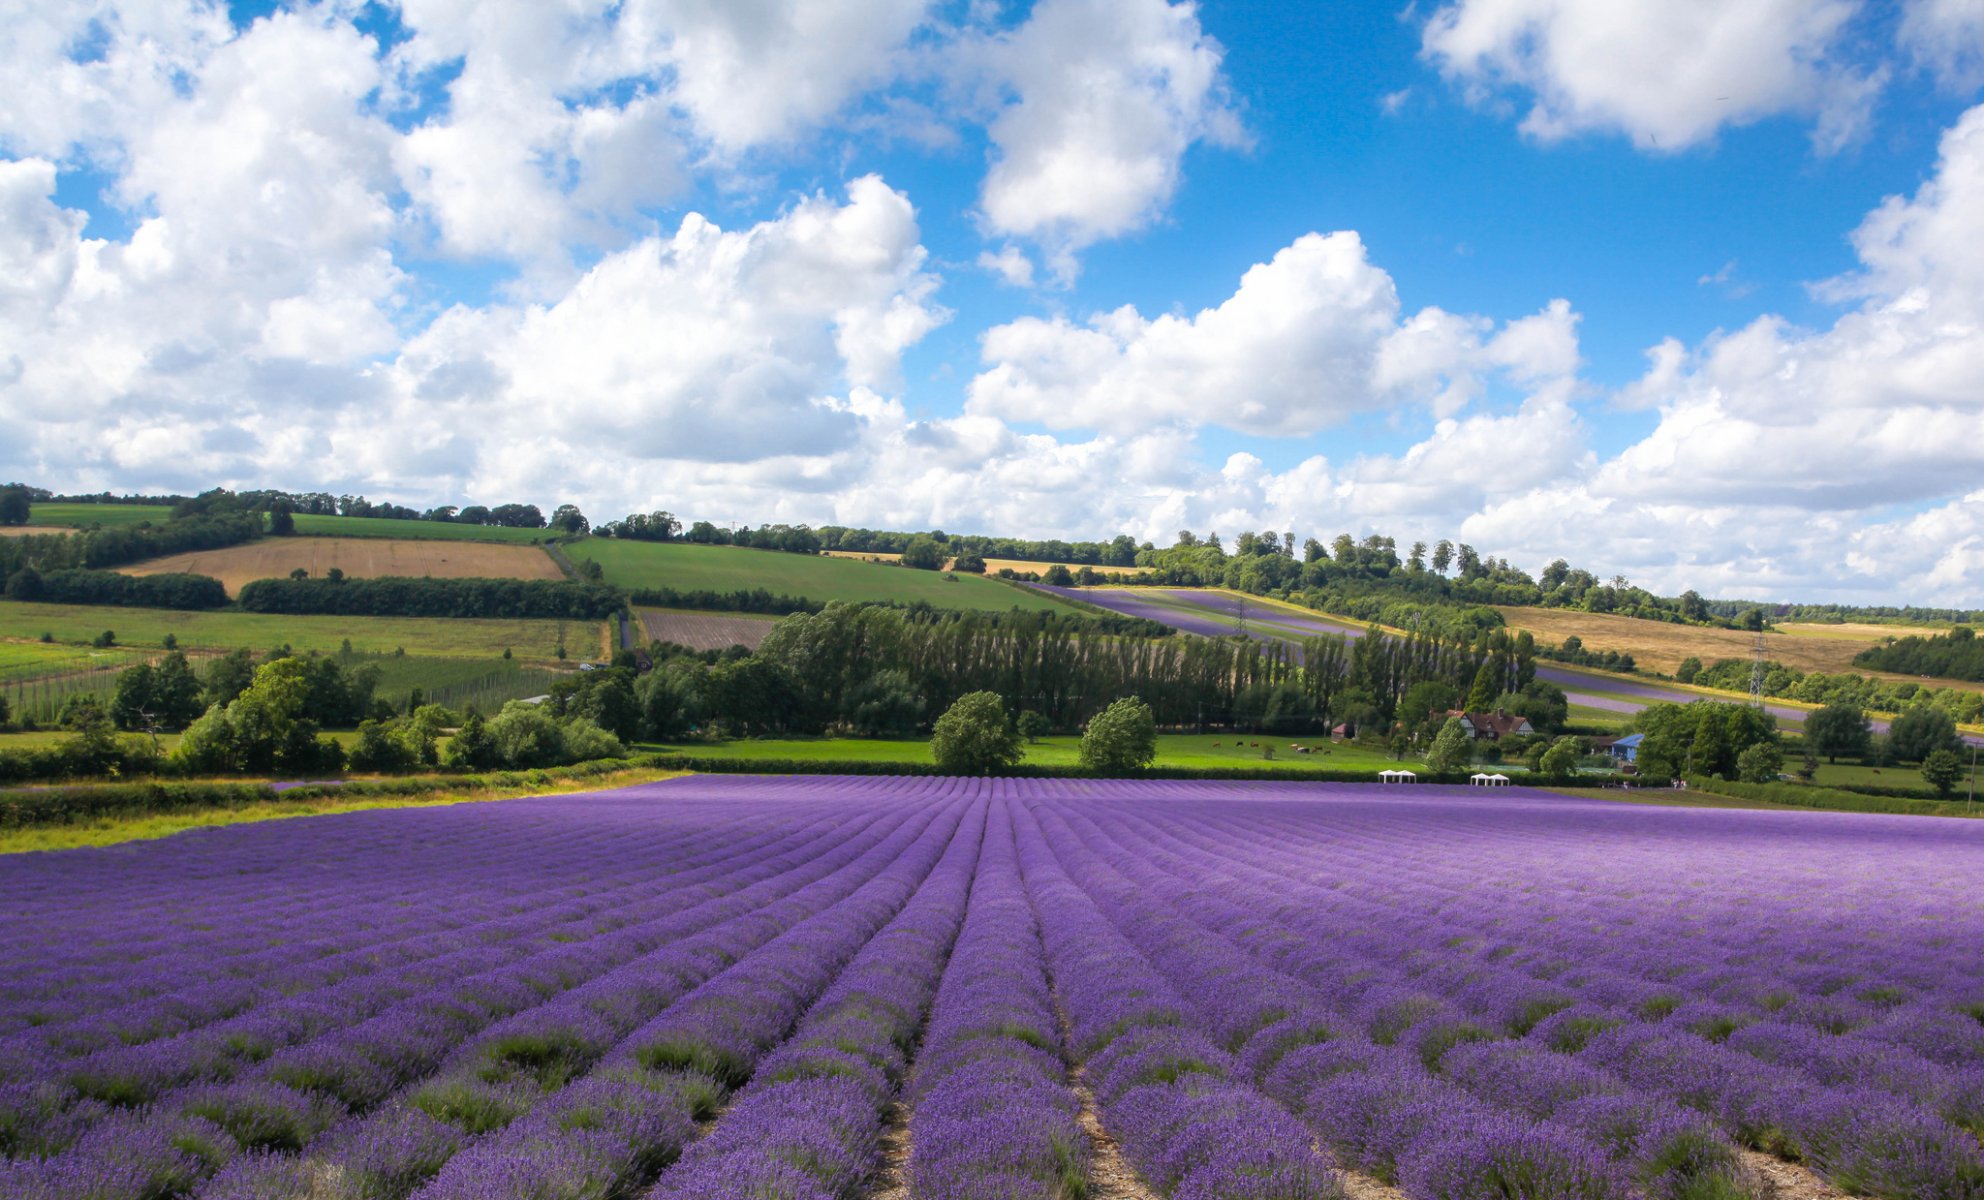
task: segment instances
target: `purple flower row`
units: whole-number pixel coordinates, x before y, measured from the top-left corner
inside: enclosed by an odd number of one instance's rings
[[[766,1058],[715,1128],[660,1180],[648,1200],[724,1200],[741,1195],[850,1200],[876,1170],[882,1123],[896,1098],[936,988],[962,923],[983,836],[985,810],[982,804],[968,817],[915,897],[862,951],[809,1011],[793,1036]]]
[[[934,1001],[929,1024],[908,1090],[910,1147],[906,1176],[914,1200],[1001,1200],[1021,1196],[1076,1197],[1086,1194],[1092,1146],[1079,1121],[1080,1103],[1069,1086],[1037,925],[1020,879],[1014,841],[1012,804],[995,794],[972,886],[969,908]]]

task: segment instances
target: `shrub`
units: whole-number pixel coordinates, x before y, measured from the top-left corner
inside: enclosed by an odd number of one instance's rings
[[[1017,764],[1023,755],[1020,739],[1009,723],[1002,699],[994,692],[980,691],[963,695],[938,719],[933,733],[932,750],[938,766],[947,772],[958,774],[984,774]]]
[[[1135,696],[1117,700],[1091,720],[1080,742],[1079,759],[1083,765],[1093,770],[1108,773],[1135,771],[1146,767],[1155,759],[1157,744],[1155,721],[1149,706]]]

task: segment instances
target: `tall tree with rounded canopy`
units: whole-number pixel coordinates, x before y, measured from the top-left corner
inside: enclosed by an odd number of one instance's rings
[[[1155,723],[1151,708],[1137,697],[1127,697],[1118,700],[1091,719],[1080,743],[1079,758],[1083,766],[1096,771],[1112,773],[1141,770],[1155,759],[1157,736]]]
[[[996,692],[980,691],[963,695],[935,723],[931,748],[937,765],[945,771],[957,774],[983,774],[1017,764],[1023,756],[1021,740],[1009,721],[1001,698]]]

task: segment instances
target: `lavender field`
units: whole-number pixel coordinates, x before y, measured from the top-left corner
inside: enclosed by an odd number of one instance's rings
[[[1369,1196],[1702,1200],[1769,1195],[1773,1176],[1856,1194],[1929,1200],[1984,1197],[1984,829],[1946,820],[1629,806],[1518,791],[1271,784],[697,777],[607,793],[283,821],[185,834],[153,843],[0,859],[0,1197],[534,1200],[1285,1199]]]

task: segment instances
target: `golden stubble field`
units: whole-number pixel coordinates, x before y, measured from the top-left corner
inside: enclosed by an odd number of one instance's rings
[[[1052,564],[1038,561],[996,558],[985,558],[987,574],[995,574],[1002,569],[1009,568],[1017,572],[1042,573]],[[900,554],[877,552],[824,551],[826,557],[847,558],[882,563],[895,563],[900,561]],[[1108,575],[1128,575],[1137,573],[1141,568],[1106,565],[1096,565],[1091,568],[1098,573]],[[1082,567],[1077,564],[1060,564],[1068,566],[1071,571],[1079,571]],[[954,560],[947,560],[945,570],[950,569]]]
[[[219,578],[231,595],[245,583],[258,579],[285,577],[298,567],[319,578],[334,568],[353,578],[392,576],[452,578],[508,578],[558,580],[564,575],[541,547],[474,542],[359,538],[275,537],[239,546],[167,556],[123,568],[125,573],[139,575],[184,571]]]
[[[1670,675],[1685,657],[1696,656],[1707,666],[1719,659],[1749,659],[1753,653],[1754,633],[1671,624],[1630,617],[1570,610],[1504,607],[1498,609],[1511,629],[1530,631],[1541,644],[1558,645],[1568,636],[1577,635],[1588,650],[1629,652],[1640,666]],[[1765,635],[1766,657],[1802,672],[1855,673],[1884,678],[1908,678],[1853,665],[1853,656],[1889,637],[1935,633],[1942,630],[1893,625],[1788,623]],[[1939,686],[1951,685],[1952,681],[1937,681]]]

